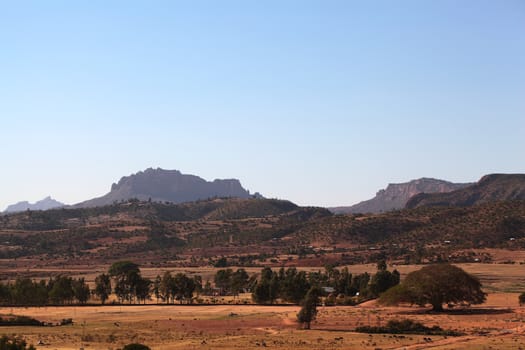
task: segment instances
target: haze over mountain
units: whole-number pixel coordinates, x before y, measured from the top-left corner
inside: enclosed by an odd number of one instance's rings
[[[421,193],[414,196],[407,202],[406,207],[411,208],[426,206],[463,207],[498,201],[519,200],[525,200],[525,174],[492,174],[483,176],[476,184],[454,191],[446,193]]]
[[[404,183],[389,184],[386,189],[379,190],[374,198],[361,202],[352,206],[344,207],[339,207],[329,208],[332,212],[340,214],[351,213],[377,213],[404,208],[408,200],[413,196],[420,193],[444,193],[460,189],[472,184],[469,183],[454,183],[443,180],[428,178],[421,178]]]
[[[19,212],[27,210],[46,210],[65,206],[65,204],[55,200],[49,196],[34,203],[30,203],[27,201],[22,201],[12,205],[8,206],[5,211],[7,213]]]
[[[75,205],[75,207],[91,207],[107,205],[120,201],[136,198],[140,200],[151,200],[155,202],[165,202],[180,203],[193,201],[215,197],[226,197],[247,198],[252,197],[248,190],[244,189],[238,179],[216,179],[212,181],[207,181],[197,176],[184,174],[177,170],[166,170],[158,168],[156,169],[149,168],[149,169],[127,176],[121,178],[118,183],[114,183],[111,187],[111,191],[103,196],[82,202]]]

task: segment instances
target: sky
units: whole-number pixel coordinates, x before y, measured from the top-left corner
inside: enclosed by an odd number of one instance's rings
[[[457,182],[475,181],[487,173],[525,173],[525,2],[520,0],[364,1],[303,0],[183,1],[0,1],[0,155],[3,161],[0,173],[0,210],[23,199],[33,202],[49,195],[69,205],[105,194],[119,178],[148,168],[175,169],[211,180],[218,178],[238,178],[244,187],[267,197],[286,199],[302,205],[334,206],[350,205],[369,198],[389,183],[403,182],[426,176]]]

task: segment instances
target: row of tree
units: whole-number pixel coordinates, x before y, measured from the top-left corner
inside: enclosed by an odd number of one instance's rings
[[[78,303],[83,304],[89,300],[90,294],[90,288],[83,278],[74,279],[66,276],[58,276],[47,281],[43,280],[37,282],[27,278],[18,278],[12,283],[0,284],[0,303],[7,305],[42,305],[53,304],[58,305]]]
[[[377,297],[381,293],[398,284],[400,280],[400,274],[396,269],[392,272],[387,270],[386,263],[380,262],[378,265],[378,271],[372,277],[369,273],[358,274],[353,276],[346,267],[341,270],[330,267],[325,268],[325,271],[310,272],[300,271],[293,267],[287,269],[281,268],[277,273],[269,268],[265,268],[261,271],[261,275],[253,289],[252,296],[254,301],[258,303],[274,303],[278,298],[286,302],[299,303],[303,300],[310,289],[315,287],[320,292],[326,294],[349,296],[359,295],[361,299]]]
[[[192,303],[196,294],[237,296],[246,292],[252,293],[252,299],[258,303],[275,303],[278,299],[284,302],[299,304],[312,287],[318,287],[324,292],[336,295],[353,296],[357,294],[365,298],[376,297],[382,292],[399,283],[399,273],[387,271],[385,263],[379,264],[377,273],[371,276],[367,273],[352,275],[346,267],[340,270],[327,266],[324,271],[309,272],[300,271],[293,267],[274,271],[270,268],[263,268],[260,275],[254,274],[250,275],[242,268],[235,270],[229,268],[218,270],[213,278],[214,286],[208,280],[203,287],[202,276],[189,277],[185,274],[166,272],[153,280],[143,277],[138,265],[129,261],[120,261],[111,265],[107,272],[97,276],[95,280],[95,288],[91,291],[83,277],[77,279],[65,276],[61,276],[37,282],[27,278],[20,278],[10,283],[0,285],[0,303],[12,305],[33,305],[86,303],[92,294],[105,304],[113,293],[119,303],[143,303],[155,297],[157,302],[174,303]]]

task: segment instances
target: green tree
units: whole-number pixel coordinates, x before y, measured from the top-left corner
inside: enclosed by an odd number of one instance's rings
[[[296,268],[293,267],[286,270],[283,274],[280,287],[280,296],[283,300],[298,304],[303,300],[307,292],[310,288],[310,284],[307,279],[306,273],[303,271],[298,272]]]
[[[157,303],[158,303],[161,296],[160,290],[160,286],[162,279],[159,274],[158,274],[153,282],[153,292],[156,298]]]
[[[372,278],[369,285],[369,290],[372,297],[376,297],[390,288],[394,286],[399,284],[400,280],[400,276],[399,271],[395,270],[391,272],[385,269],[379,269],[378,271]]]
[[[183,273],[177,273],[173,279],[173,288],[172,292],[177,300],[182,304],[185,299],[188,304],[192,302],[193,293],[195,289],[195,283],[193,279],[188,277]]]
[[[99,274],[95,279],[95,287],[94,294],[99,298],[100,298],[102,304],[106,303],[105,302],[109,297],[112,291],[111,282],[110,276],[107,274]]]
[[[337,294],[351,295],[352,281],[352,275],[349,271],[347,267],[344,267],[337,277],[338,277],[333,287],[335,288]]]
[[[272,303],[277,297],[279,290],[279,279],[277,275],[270,268],[266,267],[261,270],[261,276],[259,280],[256,284],[253,291],[252,295],[252,299],[257,303]]]
[[[443,311],[443,303],[454,304],[460,303],[481,304],[486,300],[486,295],[481,289],[481,284],[477,278],[467,273],[459,267],[448,264],[436,264],[423,267],[422,269],[409,273],[405,279],[401,284],[390,289],[381,295],[379,302],[389,305],[401,302],[407,302],[423,306],[427,304],[431,304],[434,311]]]
[[[160,282],[159,287],[159,293],[161,297],[164,301],[169,304],[174,298],[175,294],[173,293],[174,285],[173,277],[169,271],[166,271],[163,275]]]
[[[90,289],[88,284],[86,283],[84,277],[75,280],[72,280],[72,288],[74,297],[79,303],[84,304],[88,301],[90,293]]]
[[[73,281],[71,277],[62,276],[58,276],[54,279],[50,279],[48,284],[49,292],[49,298],[53,304],[58,304],[71,303],[74,297],[73,285]]]
[[[145,305],[146,301],[146,300],[150,299],[150,294],[151,286],[153,282],[149,279],[148,278],[144,278],[140,276],[135,283],[135,287],[134,289],[135,295],[137,299],[140,303],[141,300]]]
[[[215,286],[220,289],[220,290],[221,296],[230,292],[231,283],[231,279],[233,274],[232,270],[228,268],[229,269],[222,269],[217,271],[215,276],[214,278]]]
[[[120,261],[111,265],[108,274],[115,279],[115,293],[120,301],[120,302],[127,301],[131,303],[136,295],[136,288],[141,278],[140,274],[140,270],[138,265],[129,261]]]
[[[302,324],[305,329],[310,329],[311,323],[316,317],[318,311],[317,306],[319,303],[319,297],[321,293],[320,289],[317,287],[313,287],[308,290],[304,299],[301,304],[302,306],[297,316],[298,322]]]
[[[236,271],[231,275],[230,284],[229,288],[234,297],[236,296],[246,287],[249,280],[249,276],[245,269],[239,269]]]

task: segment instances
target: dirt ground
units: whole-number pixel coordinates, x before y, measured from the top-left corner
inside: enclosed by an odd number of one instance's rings
[[[380,307],[374,301],[356,306],[320,307],[317,321],[312,324],[312,330],[301,330],[296,322],[297,306],[266,306],[244,305],[191,306],[181,305],[160,306],[156,305],[135,306],[10,308],[0,308],[0,314],[13,314],[30,316],[42,321],[55,323],[65,318],[73,318],[74,325],[49,327],[0,327],[0,334],[15,334],[23,337],[40,349],[70,350],[75,349],[117,349],[130,342],[139,342],[149,345],[153,350],[184,349],[254,349],[265,347],[279,349],[514,349],[525,349],[525,308],[519,308],[516,293],[497,293],[488,295],[487,303],[464,311],[451,311],[441,314],[428,312],[428,309],[413,307]],[[384,325],[389,319],[405,319],[406,317],[429,326],[438,325],[443,328],[464,332],[465,336],[455,337],[410,335],[366,334],[352,332],[357,325]]]
[[[320,307],[317,321],[312,324],[312,330],[301,330],[296,322],[297,306],[215,305],[150,305],[52,307],[30,308],[0,307],[0,316],[10,314],[31,316],[41,321],[56,323],[65,318],[73,318],[74,325],[50,327],[0,327],[0,334],[17,335],[24,337],[38,349],[63,350],[81,349],[116,350],[128,343],[137,342],[149,345],[153,350],[186,349],[256,349],[265,347],[279,349],[465,349],[525,349],[525,307],[518,306],[518,293],[525,290],[525,266],[520,264],[485,264],[473,263],[457,265],[481,279],[485,291],[489,293],[486,303],[467,310],[451,310],[441,314],[428,312],[428,309],[407,306],[399,307],[383,307],[371,302],[355,306]],[[365,334],[352,332],[356,327],[363,325],[384,325],[391,319],[409,319],[420,322],[429,327],[437,325],[443,328],[463,332],[464,336],[454,337],[411,335]],[[107,270],[108,266],[77,266],[73,271],[66,267],[55,269],[11,269],[6,265],[1,272],[13,277],[20,273],[35,278],[45,278],[51,273],[65,273],[78,277],[82,276],[92,283],[96,275]],[[140,269],[146,277],[152,278],[166,270],[202,275],[204,280],[213,278],[217,268],[147,268]],[[364,272],[375,273],[376,265],[349,265],[349,270],[355,274]],[[388,266],[399,269],[402,277],[422,267],[412,265]],[[225,298],[218,301],[222,303],[232,302],[242,304],[251,300],[248,294],[235,301]],[[259,272],[261,268],[247,268],[249,273]],[[299,268],[312,271],[323,268]]]

